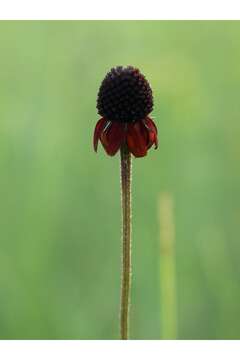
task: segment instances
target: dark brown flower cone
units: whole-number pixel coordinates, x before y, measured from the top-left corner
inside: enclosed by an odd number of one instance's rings
[[[118,66],[118,67],[111,69],[104,79],[100,87],[98,95],[97,104],[98,113],[106,119],[110,121],[126,122],[126,123],[138,121],[144,119],[153,109],[153,100],[152,91],[149,83],[144,76],[138,69],[131,66],[125,67]]]

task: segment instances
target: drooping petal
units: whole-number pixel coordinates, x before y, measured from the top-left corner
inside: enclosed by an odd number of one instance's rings
[[[159,148],[158,147],[158,133],[157,128],[155,124],[150,117],[146,117],[143,121],[144,124],[148,131],[149,142],[148,143],[148,150],[154,143],[155,145],[155,149]]]
[[[101,134],[101,133],[106,125],[107,121],[105,118],[101,118],[97,123],[95,127],[93,141],[93,145],[95,152],[97,152],[98,142],[100,138]]]
[[[141,120],[136,122],[128,125],[127,138],[127,144],[130,151],[135,157],[141,157],[146,156],[148,147],[148,130]]]
[[[106,126],[103,130],[100,136],[100,140],[104,148],[108,155],[113,156],[116,154],[120,147],[123,142],[125,141],[126,137],[126,124],[119,122],[113,121],[115,122],[109,122],[109,125],[106,125]]]

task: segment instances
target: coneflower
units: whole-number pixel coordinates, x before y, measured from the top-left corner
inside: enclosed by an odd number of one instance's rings
[[[137,68],[130,66],[126,67],[118,66],[107,73],[101,85],[98,93],[97,106],[98,112],[102,117],[97,123],[95,128],[93,141],[94,149],[97,152],[98,142],[100,140],[107,154],[111,156],[115,155],[120,148],[121,156],[121,176],[122,198],[122,240],[123,244],[122,263],[122,278],[120,322],[121,332],[121,339],[128,339],[128,331],[131,276],[131,153],[136,157],[142,157],[147,155],[147,151],[154,144],[156,149],[158,146],[157,127],[149,116],[153,109],[153,100],[152,91],[149,83],[144,76]]]

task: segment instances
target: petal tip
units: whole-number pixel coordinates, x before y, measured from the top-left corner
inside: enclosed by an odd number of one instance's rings
[[[95,127],[93,139],[93,147],[95,152],[97,153],[98,144],[99,138],[100,140],[101,133],[103,130],[106,123],[106,120],[103,118],[101,118],[97,123]]]

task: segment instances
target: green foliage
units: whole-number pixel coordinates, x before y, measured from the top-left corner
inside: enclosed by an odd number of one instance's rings
[[[99,85],[106,72],[113,66],[131,64],[140,68],[152,84],[155,97],[154,119],[158,125],[160,141],[159,151],[151,150],[146,158],[133,160],[133,281],[131,315],[131,339],[159,339],[161,335],[159,270],[160,252],[158,210],[159,194],[165,190],[173,197],[176,238],[176,280],[178,337],[182,339],[217,339],[240,338],[239,306],[240,288],[239,252],[240,182],[239,162],[240,158],[239,136],[240,22],[147,21],[117,22],[77,21],[73,22],[19,21],[4,22],[0,24],[0,170],[1,174],[0,237],[0,339],[117,339],[119,335],[120,257],[120,218],[119,159],[107,157],[101,147],[97,155],[92,150],[92,133],[98,117],[96,113],[96,96]]]

